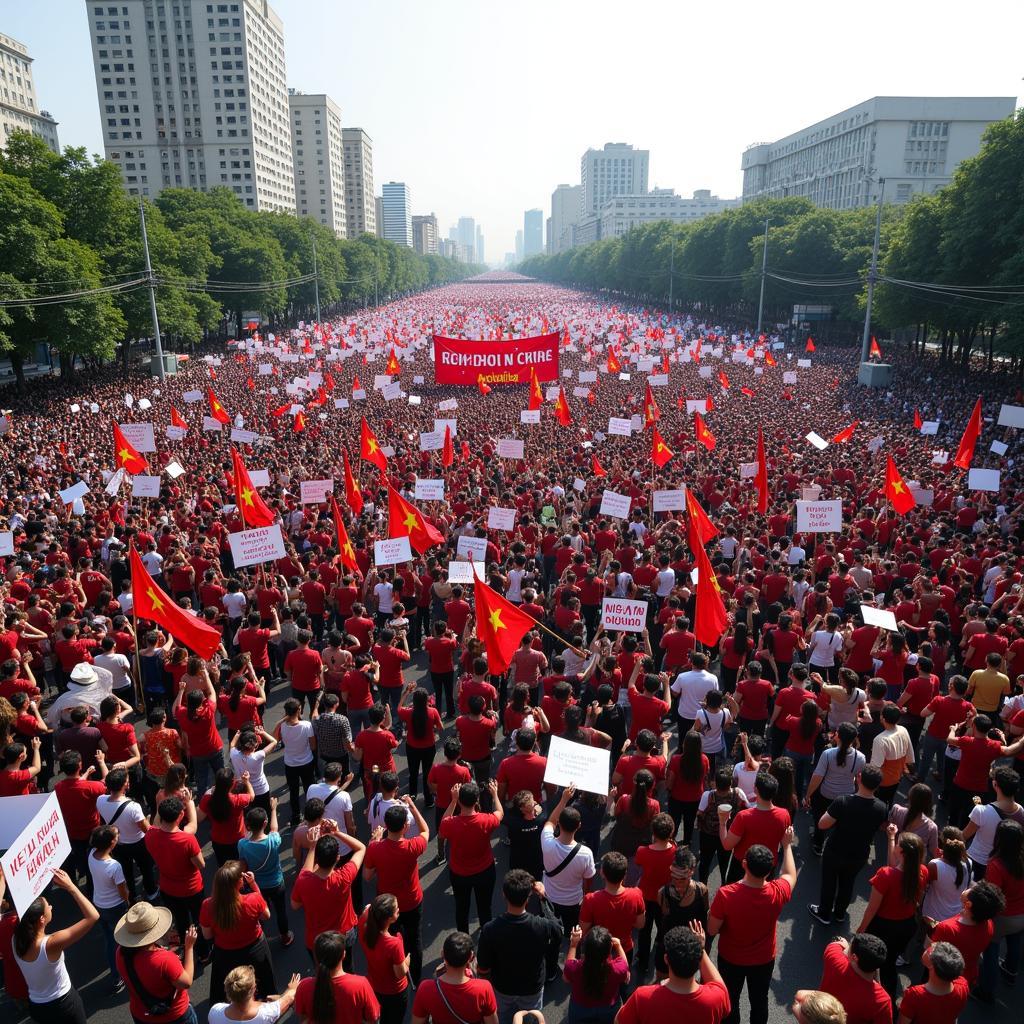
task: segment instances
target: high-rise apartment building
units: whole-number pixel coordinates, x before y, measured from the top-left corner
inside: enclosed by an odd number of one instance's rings
[[[438,225],[436,214],[432,213],[428,215],[413,215],[412,220],[413,247],[416,252],[422,255],[437,254],[439,250]]]
[[[648,177],[649,151],[634,149],[632,145],[620,143],[606,143],[602,150],[588,149],[581,158],[581,181],[582,195],[580,209],[581,218],[587,215],[597,215],[605,201],[616,195],[642,195],[648,191]]]
[[[364,233],[377,234],[377,219],[374,193],[372,141],[363,129],[356,127],[342,129],[345,176],[344,187],[346,209],[347,237],[353,239]]]
[[[574,229],[579,222],[580,217],[583,189],[581,185],[559,184],[551,196],[551,227],[548,239],[548,251],[555,254],[572,248],[575,244]]]
[[[461,216],[457,223],[457,240],[460,245],[470,247],[475,250],[476,236],[476,224],[473,217]]]
[[[1014,113],[1015,99],[1011,97],[875,97],[776,141],[752,145],[742,154],[743,199],[807,196],[817,206],[841,210],[866,206],[878,201],[880,178],[885,180],[883,199],[888,202],[905,203],[916,194],[935,192],[949,183],[958,164],[979,151],[985,127]]]
[[[654,189],[646,194],[637,196],[627,195],[614,197],[604,203],[600,212],[598,239],[625,234],[636,227],[646,223],[665,220],[680,223],[687,223],[740,206],[742,199],[722,199],[711,194],[710,190],[696,190],[691,198],[680,197],[670,189]]]
[[[524,212],[523,245],[524,258],[543,252],[544,248],[544,213],[539,209],[532,209]]]
[[[291,89],[289,93],[296,202],[296,212],[301,216],[312,217],[333,231],[337,238],[347,237],[347,213],[344,189],[344,166],[341,113],[334,101],[325,94],[307,94]]]
[[[239,0],[229,3],[207,3],[200,0],[122,0],[117,5],[95,2],[87,3],[98,97],[103,125],[105,155],[120,169],[126,189],[132,194],[157,195],[164,187],[229,188],[251,209],[295,212],[294,172],[282,22],[266,0]]]
[[[0,33],[0,148],[4,147],[10,134],[17,130],[28,131],[42,139],[55,152],[60,152],[57,130],[57,123],[47,111],[39,109],[32,72],[32,59],[25,44]]]
[[[482,231],[482,227],[478,224],[476,227],[476,244],[475,261],[482,265],[485,263],[485,253],[484,236]]]
[[[412,248],[413,244],[411,205],[411,195],[407,184],[403,182],[390,182],[382,184],[382,198],[383,228],[382,237],[389,241]]]
[[[384,223],[383,202],[382,197],[378,196],[374,198],[375,220],[375,233],[377,237],[384,238]]]
[[[515,256],[517,261],[524,259],[524,233],[522,229],[516,231],[515,240]]]

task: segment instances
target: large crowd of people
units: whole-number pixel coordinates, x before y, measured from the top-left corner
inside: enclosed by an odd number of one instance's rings
[[[72,850],[42,896],[0,918],[5,995],[39,1024],[127,1012],[137,1024],[273,1021],[290,1011],[305,1024],[544,1024],[651,1024],[683,1013],[687,1022],[765,1023],[783,1007],[803,1024],[939,1024],[1007,1010],[1021,961],[1024,905],[1024,609],[1021,487],[1014,430],[997,425],[1001,403],[1019,403],[1018,383],[1001,372],[965,374],[891,350],[892,383],[881,391],[856,384],[859,351],[656,311],[527,282],[458,285],[324,323],[262,330],[194,358],[166,380],[109,373],[31,382],[0,397],[0,539],[7,535],[0,642],[0,799],[55,791]],[[502,341],[557,333],[561,377],[545,383],[539,423],[523,422],[532,388],[434,385],[431,335]],[[536,621],[504,665],[496,665],[471,582],[449,582],[461,537],[473,540],[489,587]],[[685,511],[653,511],[653,492],[689,488],[716,533],[705,547],[727,617],[714,644],[703,630]],[[234,447],[284,534],[285,555],[260,565],[235,566],[229,537],[243,528],[232,460]],[[206,659],[134,608],[143,581],[220,633],[219,649]],[[401,564],[377,564],[374,543],[389,536],[389,491],[410,501],[439,536]],[[600,793],[548,781],[552,739],[607,751],[608,781]],[[152,423],[156,450],[142,452],[160,495],[134,498],[132,477],[118,474],[113,425]],[[972,466],[999,470],[998,490],[971,490],[952,457],[979,393],[985,418]],[[841,529],[815,534],[798,528],[795,501],[814,496],[842,502]],[[641,631],[605,628],[604,597],[646,601]],[[887,459],[894,459],[918,502],[903,515],[885,500]],[[303,501],[303,481],[332,480],[347,551],[329,499]],[[752,467],[762,430],[768,501],[760,512]],[[361,456],[364,421],[386,459],[383,470]],[[625,519],[601,511],[606,489],[631,499]],[[688,401],[701,401],[710,439],[698,439]],[[488,528],[493,507],[515,510],[512,529]],[[443,482],[444,500],[416,498],[421,479]],[[652,419],[672,458],[652,462]],[[420,441],[449,424],[450,452]],[[522,459],[497,455],[505,438],[525,441]],[[610,430],[609,418],[632,421],[628,437]],[[877,611],[892,611],[897,629],[875,625]],[[799,917],[803,939],[777,927]],[[131,579],[132,552],[150,579]]]

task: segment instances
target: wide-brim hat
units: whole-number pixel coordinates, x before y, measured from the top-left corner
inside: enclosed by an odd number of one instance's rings
[[[93,667],[87,663],[83,662],[75,666],[70,674],[71,681],[80,684],[90,684],[98,682],[99,677]]]
[[[123,947],[136,948],[149,945],[163,937],[169,931],[172,921],[172,913],[168,908],[156,907],[146,902],[139,902],[129,908],[128,912],[120,918],[114,930],[115,941]]]

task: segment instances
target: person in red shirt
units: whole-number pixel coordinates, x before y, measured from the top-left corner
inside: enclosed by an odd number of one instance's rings
[[[904,710],[904,717],[901,722],[908,731],[913,745],[917,750],[924,723],[924,711],[931,701],[939,695],[939,678],[933,674],[933,661],[926,656],[920,655],[916,664],[917,675],[908,682],[903,693],[896,704]]]
[[[792,849],[795,833],[790,825],[782,835],[783,860],[779,879],[767,881],[775,865],[774,850],[758,843],[748,847],[742,859],[742,881],[720,887],[709,909],[708,936],[719,936],[718,967],[729,994],[732,1009],[723,1024],[738,1024],[740,996],[745,983],[750,1004],[750,1024],[768,1024],[768,995],[776,958],[776,927],[779,916],[790,899],[797,880],[797,871]],[[728,815],[720,815],[723,823]]]
[[[244,816],[253,799],[253,788],[245,772],[237,784],[232,768],[223,766],[215,772],[213,789],[201,795],[198,807],[197,824],[208,817],[211,824],[211,843],[218,865],[223,865],[238,858],[238,840],[244,836]]]
[[[671,674],[689,670],[691,665],[690,657],[696,646],[696,636],[691,632],[689,619],[681,615],[675,619],[674,628],[663,635],[658,647],[665,652],[663,662],[661,667],[664,672]]]
[[[945,758],[946,739],[951,727],[956,726],[965,721],[972,710],[972,705],[966,698],[968,683],[966,677],[957,674],[949,680],[949,693],[945,696],[935,697],[926,707],[922,713],[925,718],[931,716],[931,721],[921,741],[917,767],[917,782],[927,782],[929,778],[929,770],[934,759],[939,756],[938,767],[942,768]]]
[[[656,815],[651,823],[652,843],[638,848],[635,857],[636,866],[640,871],[639,888],[645,903],[645,920],[638,936],[637,965],[640,977],[646,976],[649,962],[653,927],[661,918],[660,896],[662,888],[670,883],[672,866],[676,863],[677,848],[675,840],[676,823],[670,815],[662,812]],[[683,860],[692,868],[697,863],[692,851],[686,849]]]
[[[762,771],[758,773],[754,781],[756,802],[754,807],[744,809],[734,816],[730,826],[728,814],[719,814],[719,839],[724,849],[733,851],[732,864],[728,876],[729,881],[738,880],[743,874],[742,863],[745,853],[754,845],[766,846],[775,858],[791,823],[790,812],[774,805],[773,800],[778,791],[778,782],[771,774]]]
[[[646,728],[636,738],[632,753],[623,753],[619,758],[613,770],[612,783],[617,789],[620,796],[630,796],[633,790],[635,775],[642,770],[650,771],[655,781],[655,787],[665,781],[668,759],[668,733],[661,733],[661,750],[657,754],[658,742],[658,735]]]
[[[348,937],[335,929],[318,934],[310,951],[317,969],[315,978],[302,979],[296,991],[294,1008],[296,1017],[304,1022],[315,1020],[314,1007],[325,1007],[337,1024],[372,1024],[381,1018],[381,1007],[370,981],[362,976],[348,973],[344,962],[351,961],[351,945]]]
[[[300,872],[293,885],[290,901],[293,910],[303,909],[305,914],[305,941],[308,952],[315,958],[314,945],[321,933],[339,932],[344,936],[355,928],[357,918],[352,905],[351,889],[364,859],[366,848],[359,840],[340,831],[333,819],[323,818],[320,828],[321,834],[315,845],[309,848]],[[346,964],[351,968],[354,934],[346,938],[344,957]],[[342,842],[354,852],[341,866],[338,865]]]
[[[396,633],[391,627],[381,630],[379,642],[372,647],[371,654],[379,667],[378,685],[382,693],[382,698],[390,707],[393,720],[398,719],[398,711],[405,683],[402,666],[410,660],[407,637],[404,631],[397,636],[398,641],[396,645]],[[399,734],[402,728],[402,724],[399,719],[396,723]]]
[[[484,710],[490,710],[496,707],[498,703],[498,692],[487,680],[487,662],[485,657],[475,657],[472,661],[472,675],[460,677],[456,691],[456,699],[459,712],[464,715],[469,712],[469,699],[474,695],[480,695],[484,700]],[[531,700],[533,705],[537,705],[536,696],[536,691],[534,691]],[[515,684],[510,684],[511,689],[515,690]]]
[[[324,584],[320,582],[320,575],[317,569],[310,569],[307,574],[307,580],[300,585],[299,589],[306,606],[306,613],[309,617],[313,632],[318,642],[322,641],[325,625],[327,591]]]
[[[352,614],[344,620],[343,629],[345,633],[355,638],[358,644],[358,651],[362,653],[369,653],[375,626],[374,620],[367,616],[365,606],[360,603],[354,603],[351,610]]]
[[[865,933],[857,933],[849,940],[838,938],[825,947],[823,955],[823,972],[818,989],[837,998],[845,1009],[849,1020],[863,1024],[892,1024],[892,999],[878,981],[878,970],[884,964],[886,952],[884,943],[877,936]]]
[[[431,980],[418,986],[412,1006],[412,1024],[425,1024],[428,1020],[435,1024],[458,1024],[468,1022],[481,1022],[485,1024],[498,1024],[497,1002],[491,983],[485,979],[472,976],[469,967],[474,954],[473,940],[466,932],[456,931],[447,936],[442,947],[443,967]]]
[[[380,1024],[403,1024],[407,1007],[411,958],[406,952],[402,934],[392,934],[390,929],[397,924],[399,917],[398,901],[392,893],[383,889],[364,909],[358,923],[360,944],[367,962],[366,975],[381,1006]]]
[[[544,792],[549,796],[553,795],[555,787],[543,781],[548,759],[537,752],[537,733],[531,728],[521,728],[516,731],[515,737],[516,749],[515,753],[501,761],[497,775],[497,791],[499,800],[504,806],[510,794],[514,795],[524,790],[529,791],[538,803],[542,802]]]
[[[445,740],[443,748],[444,762],[432,766],[428,775],[428,784],[434,796],[435,818],[435,831],[437,835],[437,862],[442,865],[445,861],[445,841],[439,830],[444,811],[451,801],[452,787],[472,780],[472,774],[468,766],[461,762],[462,744],[458,737],[452,736]]]
[[[498,723],[496,713],[484,711],[484,698],[477,693],[468,698],[468,713],[458,717],[455,723],[456,731],[462,744],[464,759],[469,762],[478,785],[487,786],[491,777],[491,756],[495,743],[494,738]]]
[[[741,730],[752,735],[764,736],[769,716],[769,702],[774,695],[774,688],[771,682],[762,677],[762,664],[758,661],[751,661],[746,664],[744,678],[738,682],[736,691],[738,702],[738,721]]]
[[[247,617],[245,626],[237,632],[235,640],[239,651],[249,654],[251,663],[256,674],[267,684],[271,677],[270,643],[280,636],[280,624],[275,609],[270,609],[271,626],[267,628],[261,627],[261,614],[257,611],[250,612]]]
[[[433,623],[431,636],[424,641],[423,646],[428,654],[430,675],[434,693],[435,702],[440,706],[443,701],[444,716],[449,719],[454,717],[454,655],[458,645],[455,634],[448,628],[445,622],[438,621]]]
[[[375,831],[363,862],[363,878],[368,881],[377,880],[378,892],[390,894],[395,898],[395,921],[404,939],[404,947],[409,953],[408,970],[415,984],[419,985],[422,968],[422,940],[421,931],[423,895],[417,859],[426,851],[429,839],[429,827],[412,798],[405,795],[401,803],[388,808],[384,816],[384,827]],[[405,838],[409,812],[413,815],[419,834],[412,838]]]
[[[359,733],[354,740],[352,754],[362,765],[364,791],[367,799],[374,794],[375,787],[375,777],[384,772],[396,770],[393,754],[398,745],[398,740],[390,730],[391,722],[391,712],[387,705],[375,704],[367,712],[368,726]]]
[[[956,947],[964,958],[964,976],[970,986],[978,980],[981,957],[992,941],[994,930],[994,919],[1005,910],[1006,897],[990,880],[977,881],[965,892],[961,893],[962,911],[959,915],[948,918],[929,928],[929,937],[933,943],[947,942]]]
[[[947,738],[948,745],[960,748],[961,758],[954,777],[950,795],[949,816],[950,824],[962,828],[967,824],[974,797],[987,798],[990,792],[989,773],[992,764],[997,758],[1013,756],[1024,747],[1024,736],[1011,746],[1004,746],[1001,740],[1002,733],[995,729],[992,720],[988,715],[978,714],[971,719],[970,735],[956,736],[956,726],[951,726]]]
[[[491,919],[493,894],[496,880],[495,862],[490,841],[491,834],[500,824],[504,814],[501,803],[497,799],[497,782],[490,780],[488,789],[494,809],[493,813],[482,813],[480,809],[481,788],[474,782],[452,785],[451,798],[440,824],[439,833],[449,844],[449,873],[454,897],[456,926],[460,932],[468,932],[471,899],[475,897],[478,920],[481,928]]]
[[[524,683],[531,689],[531,704],[535,705],[539,704],[538,695],[538,686],[541,672],[546,669],[548,664],[546,656],[540,651],[533,647],[534,633],[529,631],[522,637],[519,647],[512,656],[509,677],[509,687],[518,683]]]
[[[625,854],[611,850],[602,857],[600,871],[605,883],[603,889],[585,894],[580,911],[580,926],[584,935],[595,925],[602,925],[621,943],[625,957],[629,960],[633,945],[633,931],[644,927],[646,916],[646,908],[643,894],[639,888],[624,886],[624,882],[629,864]]]
[[[956,946],[943,942],[926,946],[920,959],[928,972],[928,979],[925,983],[909,987],[903,993],[899,1011],[898,1024],[956,1024],[967,1003],[970,993],[969,985],[963,974],[965,964],[963,958]]]
[[[664,939],[665,959],[669,977],[661,983],[639,987],[632,993],[615,1018],[616,1024],[651,1024],[655,1022],[685,1022],[689,1024],[719,1024],[726,1019],[731,1007],[730,996],[723,979],[706,953],[704,930],[698,921],[688,928],[678,927],[669,930]],[[699,970],[701,981],[696,978]]]
[[[0,797],[28,795],[33,784],[32,780],[40,773],[42,765],[40,752],[41,742],[38,736],[34,736],[30,741],[32,752],[32,762],[27,768],[23,767],[29,755],[24,744],[17,742],[8,744],[3,751],[4,766],[0,772]]]
[[[292,695],[300,703],[299,712],[301,716],[304,701],[308,700],[310,713],[314,710],[317,696],[322,688],[324,666],[319,652],[310,648],[313,637],[312,631],[300,629],[297,634],[297,648],[289,652],[284,661],[284,673],[291,683]]]
[[[76,872],[84,876],[86,894],[91,900],[92,892],[92,880],[88,865],[89,840],[92,830],[102,823],[95,805],[97,798],[106,793],[106,788],[101,781],[90,781],[95,773],[100,780],[106,778],[107,768],[103,751],[97,751],[96,758],[97,765],[82,773],[83,760],[78,750],[66,750],[60,755],[59,764],[60,772],[65,776],[54,788],[64,820],[71,846],[70,862],[72,878]]]
[[[471,606],[463,599],[464,592],[462,587],[457,585],[452,588],[451,598],[444,605],[444,617],[450,630],[458,637],[462,637],[465,633],[466,625],[472,614]]]

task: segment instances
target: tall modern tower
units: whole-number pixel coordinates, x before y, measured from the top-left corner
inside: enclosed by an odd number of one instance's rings
[[[476,227],[476,250],[475,261],[482,265],[485,263],[485,253],[484,236],[482,230],[482,226],[478,224]]]
[[[413,244],[411,204],[410,190],[405,182],[389,182],[382,185],[383,237],[389,241],[412,248]]]
[[[337,105],[325,94],[305,94],[295,90],[289,92],[297,213],[301,216],[309,216],[331,229],[339,239],[347,236],[341,113]]]
[[[44,140],[49,147],[56,152],[60,152],[57,131],[57,123],[46,110],[39,110],[32,73],[32,60],[25,45],[8,36],[0,34],[0,148],[5,147],[8,136],[15,130],[28,131]]]
[[[118,167],[129,193],[156,196],[164,187],[229,188],[251,209],[294,212],[296,208],[283,23],[266,0],[240,0],[222,5],[188,0],[123,0],[116,7],[91,3],[87,7],[106,156]]]
[[[583,189],[581,185],[559,184],[551,196],[551,232],[548,241],[548,252],[556,253],[570,249],[574,244],[574,236],[573,229],[580,219]]]
[[[582,197],[580,211],[582,217],[599,214],[601,207],[606,200],[617,195],[642,195],[648,192],[648,177],[649,151],[636,149],[624,143],[606,143],[602,150],[588,149],[581,158],[581,175]]]
[[[517,261],[522,260],[524,256],[524,233],[522,229],[516,231],[515,242],[515,257]]]
[[[377,234],[377,222],[374,198],[372,140],[363,129],[356,127],[342,128],[342,136],[345,172],[344,190],[346,207],[347,237],[353,239],[364,233]]]
[[[523,252],[525,258],[543,252],[544,246],[544,215],[541,209],[532,209],[525,212],[524,217],[523,240]]]
[[[413,246],[416,252],[422,255],[435,254],[439,252],[438,222],[435,213],[427,215],[412,215]]]
[[[459,218],[457,225],[457,240],[460,245],[475,250],[476,240],[476,224],[474,218],[465,216]]]

